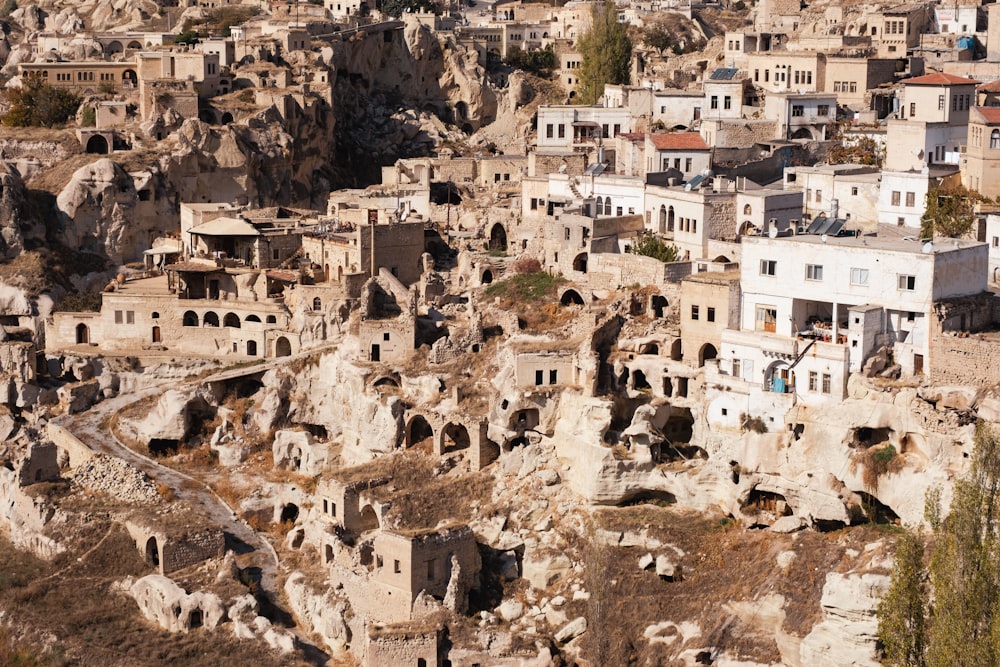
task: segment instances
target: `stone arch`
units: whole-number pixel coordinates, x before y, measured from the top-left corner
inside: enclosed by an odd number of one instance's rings
[[[571,288],[565,291],[560,298],[560,302],[564,307],[572,304],[577,305],[584,305],[584,299],[577,290]]]
[[[158,568],[160,567],[160,551],[158,542],[155,536],[152,536],[147,539],[144,550],[144,556],[146,561],[151,565]]]
[[[801,127],[792,134],[790,138],[793,140],[810,140],[810,141],[814,139],[814,133],[810,128],[806,127]]]
[[[471,443],[470,435],[467,429],[464,425],[450,421],[441,431],[439,435],[439,449],[442,454],[468,449]]]
[[[286,337],[282,336],[275,340],[275,357],[285,357],[291,355],[291,345],[289,341]]]
[[[132,69],[126,69],[122,74],[122,85],[127,84],[133,86],[137,86],[138,80],[137,73]]]
[[[724,255],[718,255],[713,261],[713,262],[718,263],[730,263],[731,260],[726,256]]]
[[[644,344],[639,347],[638,353],[641,355],[659,355],[659,345],[655,342],[650,342]]]
[[[110,154],[110,147],[107,138],[100,134],[92,134],[88,140],[86,146],[86,153],[91,154]]]
[[[218,314],[213,311],[209,311],[204,314],[203,319],[203,327],[219,327],[220,323],[219,319]]]
[[[234,122],[234,117],[232,113],[227,111],[222,113],[220,120],[221,124],[225,125],[230,124]]]
[[[321,298],[317,296],[313,298],[312,303],[312,311],[321,311],[322,307],[322,302]]]
[[[718,352],[715,346],[710,343],[705,343],[699,351],[699,361],[698,363],[699,367],[704,366],[705,362],[708,360],[717,358]]]
[[[368,504],[363,507],[360,513],[359,526],[359,532],[366,532],[380,529],[380,522],[377,513],[372,505]]]
[[[674,206],[669,206],[667,214],[667,232],[673,232],[675,229],[675,215]]]
[[[141,43],[137,40],[133,40],[128,43],[127,47],[128,49],[139,50],[143,48]]]
[[[407,424],[405,430],[405,443],[406,447],[410,447],[429,438],[434,438],[434,433],[433,429],[425,417],[421,415],[414,415]]]
[[[246,344],[246,352],[248,356],[257,356],[258,352],[257,346],[257,342],[253,340],[249,340]]]
[[[671,360],[678,361],[682,360],[682,342],[679,337],[672,342],[670,352],[670,356]]]
[[[79,323],[76,327],[76,344],[90,344],[90,336],[89,327],[83,323]]]
[[[741,225],[739,231],[739,236],[753,235],[757,233],[757,229],[753,222],[746,220]]]
[[[493,273],[490,269],[485,269],[483,272],[480,280],[481,284],[491,284],[494,278]]]
[[[392,387],[399,388],[400,385],[397,379],[389,375],[378,377],[372,384],[373,387],[387,386]]]
[[[588,257],[587,253],[579,253],[574,259],[572,265],[573,270],[585,273],[587,272],[587,265]]]
[[[669,308],[669,302],[663,295],[653,294],[650,301],[650,306],[656,318],[664,318]]]
[[[494,250],[506,251],[508,242],[507,239],[507,234],[502,224],[496,222],[490,230],[489,249]]]
[[[106,54],[111,55],[124,52],[124,48],[121,42],[117,40],[113,40],[106,45],[105,50]]]
[[[195,327],[199,326],[199,318],[197,314],[193,311],[186,311],[183,316],[182,325],[186,327]]]
[[[260,317],[254,314],[249,314],[244,320],[244,322],[251,323],[261,323]]]
[[[239,316],[234,313],[230,312],[225,315],[223,321],[223,326],[231,328],[241,328],[241,324]]]
[[[465,101],[460,101],[455,104],[455,114],[456,124],[460,121],[467,121],[469,118],[468,114],[469,112],[468,105]]]
[[[661,205],[659,212],[659,233],[666,233],[667,229],[666,227],[667,223],[667,210],[666,205]]]
[[[279,519],[279,523],[295,523],[299,515],[299,509],[297,505],[293,503],[288,503],[282,506]]]
[[[277,320],[275,315],[268,315],[266,318],[266,323],[269,324],[276,324]]]

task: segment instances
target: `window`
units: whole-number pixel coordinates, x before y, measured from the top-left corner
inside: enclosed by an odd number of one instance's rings
[[[556,384],[558,375],[557,376],[558,371],[556,370],[550,370],[549,373],[549,384]]]
[[[910,109],[909,113],[911,117],[915,116],[916,114],[916,104],[912,102],[910,104]]]
[[[691,320],[699,320],[699,315],[700,307],[697,305],[691,305]]]
[[[732,376],[736,377],[740,377],[741,365],[740,359],[732,359]]]
[[[818,373],[814,371],[810,371],[808,375],[808,387],[809,391],[813,392],[817,391],[818,387]]]
[[[915,275],[898,274],[897,279],[897,284],[898,290],[909,291],[915,291]]]
[[[565,138],[565,125],[563,124],[559,124],[558,127],[558,138]]]
[[[855,186],[851,188],[851,195],[853,196],[857,196],[859,192],[859,190],[857,186]]]
[[[992,244],[994,248],[1000,247],[1000,237],[994,236],[992,240]]]
[[[533,210],[537,210],[538,206],[538,199],[536,198],[531,198],[530,201],[530,209]]]
[[[892,191],[891,196],[891,205],[896,206],[900,206],[901,197],[901,193],[898,191]]]
[[[494,181],[495,183],[499,183],[501,179],[501,175],[499,173],[495,173],[494,176]]]
[[[1000,149],[1000,130],[996,129],[991,131],[990,140],[990,149]]]
[[[841,92],[841,82],[837,81],[833,83],[833,92]]]
[[[135,317],[133,316],[135,315],[134,311],[126,311],[126,324],[134,324]]]
[[[862,268],[851,268],[850,279],[852,285],[866,286],[869,282],[869,270]]]
[[[711,96],[710,101],[710,108],[713,109],[718,109],[718,96]]]
[[[825,117],[829,115],[829,105],[817,105],[817,115]]]
[[[273,250],[272,248],[272,260],[278,261],[279,257],[279,250],[278,248],[274,248]]]
[[[819,281],[823,279],[823,265],[807,264],[805,274],[806,280]]]
[[[831,375],[824,373],[822,376],[822,392],[826,394],[831,394]]]
[[[571,232],[569,227],[564,227],[564,240],[570,240],[571,236]]]
[[[388,332],[384,333],[383,334],[383,340],[385,341],[389,341],[391,336],[392,335]]]
[[[542,385],[544,380],[544,372],[541,370],[535,370],[535,386]]]
[[[915,204],[915,192],[906,192],[906,207],[913,207]]]
[[[394,573],[398,574],[401,573],[401,564],[399,560],[394,560]]]
[[[776,327],[777,311],[775,307],[767,306],[757,306],[755,314],[756,330],[775,333]]]
[[[791,115],[794,117],[800,117],[804,116],[804,105],[792,105],[792,111]]]
[[[855,82],[851,82],[849,88],[849,92],[852,93],[856,93],[857,91],[857,83]],[[810,74],[810,79],[811,77],[811,72]]]
[[[553,138],[554,134],[554,127],[552,123],[546,125],[546,138]]]
[[[729,110],[732,106],[731,101],[731,97],[729,96],[725,96],[724,99],[724,109]]]
[[[776,274],[776,260],[760,260],[760,275],[764,275],[773,276]]]
[[[123,311],[117,310],[115,312],[115,323],[118,324],[122,324],[123,322]]]
[[[707,321],[710,322],[715,322],[715,308],[713,307],[708,307],[707,310]]]
[[[939,95],[938,98],[938,110],[944,110],[945,108],[945,96],[943,95]]]
[[[693,163],[692,158],[686,158],[685,161],[685,172],[690,172],[692,169]]]
[[[815,203],[822,203],[822,190],[816,190],[815,193]]]

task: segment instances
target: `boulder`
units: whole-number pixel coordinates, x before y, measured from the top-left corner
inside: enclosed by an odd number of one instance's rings
[[[564,626],[556,632],[554,636],[557,642],[565,644],[586,632],[587,628],[587,621],[585,617],[578,617]]]

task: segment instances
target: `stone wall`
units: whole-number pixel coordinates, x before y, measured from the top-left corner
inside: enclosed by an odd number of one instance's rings
[[[934,382],[946,384],[963,384],[975,386],[989,386],[1000,383],[1000,340],[975,335],[965,338],[942,333],[932,336],[930,343],[929,373]]]
[[[719,122],[713,136],[715,146],[738,147],[749,147],[755,144],[770,141],[776,137],[778,130],[778,121],[750,121]]]
[[[73,468],[78,467],[96,455],[91,449],[66,429],[53,422],[49,422],[47,426],[47,437],[59,448],[67,452],[69,459],[69,466]]]
[[[665,263],[653,258],[633,254],[599,253],[591,255],[588,270],[588,282],[592,288],[615,288],[633,284],[663,286],[664,284],[677,281],[691,273],[691,262],[681,262]]]
[[[426,623],[412,628],[406,625],[375,629],[369,628],[366,665],[417,665],[420,658],[427,667],[435,667],[439,665],[437,655],[439,628],[426,628]]]
[[[225,541],[223,531],[215,529],[205,529],[195,533],[190,533],[178,538],[168,538],[165,544],[161,544],[161,568],[163,573],[169,573],[204,561],[211,558],[222,557],[225,546]]]
[[[528,162],[528,175],[542,175],[552,173],[558,173],[561,167],[566,166],[565,174],[573,175],[582,175],[587,166],[586,155],[582,153],[550,154],[536,152],[529,153]]]

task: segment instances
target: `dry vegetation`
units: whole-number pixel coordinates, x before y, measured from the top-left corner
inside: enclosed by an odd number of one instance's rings
[[[681,549],[686,554],[679,559],[683,574],[681,581],[663,581],[652,571],[640,571],[636,562],[646,551],[591,543],[585,548],[588,584],[591,595],[587,617],[595,627],[616,627],[616,632],[586,633],[587,651],[600,664],[669,664],[677,645],[649,644],[642,634],[647,626],[665,621],[699,623],[703,634],[693,645],[712,646],[744,660],[768,663],[781,661],[772,633],[750,627],[723,608],[729,602],[759,603],[763,597],[776,593],[785,597],[784,631],[802,638],[820,618],[820,599],[827,572],[848,569],[849,557],[844,554],[848,547],[859,549],[887,534],[872,526],[827,533],[808,531],[783,536],[767,531],[750,531],[736,525],[729,519],[677,511],[648,505],[597,511],[594,516],[595,527],[616,530],[648,530],[650,535]],[[786,571],[776,565],[777,554],[790,550],[797,554]]]

